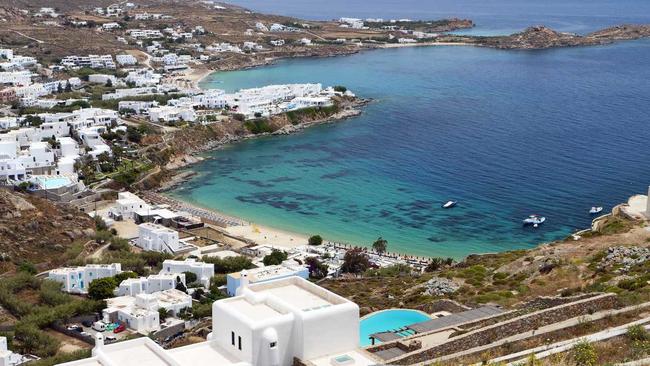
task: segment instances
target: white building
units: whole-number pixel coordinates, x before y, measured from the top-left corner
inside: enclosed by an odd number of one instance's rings
[[[138,226],[139,235],[136,242],[136,245],[144,250],[168,253],[171,254],[178,252],[181,247],[179,243],[179,233],[174,230],[158,224],[150,223],[143,223]]]
[[[115,203],[115,205],[109,211],[109,215],[113,218],[118,220],[127,219],[132,219],[135,212],[139,210],[146,210],[152,207],[136,195],[130,192],[118,192],[118,198]]]
[[[174,273],[170,273],[168,274],[156,274],[145,277],[127,279],[121,282],[118,288],[117,293],[118,296],[135,296],[142,293],[148,294],[171,289],[175,289],[178,284],[182,283],[185,287],[186,283],[185,273],[178,274]]]
[[[264,282],[294,276],[296,276],[307,279],[309,275],[309,270],[307,267],[292,263],[294,261],[286,261],[279,265],[266,266],[252,269],[247,271],[248,283],[252,284]],[[242,277],[242,273],[236,272],[227,275],[227,291],[229,296],[235,296],[237,290],[241,285]]]
[[[175,289],[171,289],[149,294],[143,293],[133,296],[122,296],[105,300],[108,306],[102,312],[104,322],[120,322],[125,324],[129,328],[137,332],[145,334],[160,329],[159,309],[163,308],[170,312],[175,316],[184,308],[191,308],[192,302],[191,296]]]
[[[91,264],[81,267],[69,267],[54,269],[49,272],[48,279],[62,283],[62,291],[66,292],[83,294],[88,292],[88,288],[91,282],[97,279],[114,276],[122,272],[120,263],[115,263],[111,264]]]
[[[66,67],[87,67],[97,69],[105,68],[110,69],[115,69],[116,66],[111,55],[107,54],[108,55],[98,55],[78,56],[74,55],[65,57],[61,60],[60,64]]]
[[[135,113],[139,114],[148,113],[149,108],[158,107],[158,102],[154,101],[120,101],[118,104],[118,111],[132,110],[136,112]]]
[[[124,80],[128,83],[132,83],[138,87],[147,86],[151,86],[159,84],[162,78],[162,75],[147,69],[140,69],[142,70],[132,71],[128,73]]]
[[[114,75],[100,74],[92,74],[88,76],[88,81],[89,83],[102,84],[106,84],[110,81],[111,84],[114,85],[117,83],[117,79]]]
[[[197,117],[196,113],[194,109],[190,107],[159,106],[161,107],[151,108],[150,107],[149,112],[150,120],[154,122],[166,122],[187,121],[191,122],[195,121]]]
[[[185,272],[193,272],[197,277],[197,281],[207,288],[209,287],[211,278],[214,276],[214,264],[209,263],[199,262],[193,259],[186,259],[182,261],[178,260],[164,260],[160,274],[165,274],[174,273],[179,274]]]
[[[296,276],[248,286],[244,284],[236,297],[216,301],[212,308],[213,331],[205,342],[167,350],[163,349],[147,337],[104,346],[102,335],[98,336],[91,358],[62,364],[66,366],[107,366],[111,365],[130,366],[187,366],[208,365],[231,366],[288,366],[298,364],[305,364],[317,366],[366,366],[380,364],[381,360],[359,347],[359,309],[357,305],[317,285]]]
[[[0,339],[0,366],[16,366],[27,363],[29,361],[35,359],[32,357],[26,357],[20,354],[15,353],[8,349],[7,342],[7,338],[3,336]]]

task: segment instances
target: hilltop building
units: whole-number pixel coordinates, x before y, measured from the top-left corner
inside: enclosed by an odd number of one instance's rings
[[[325,366],[369,366],[381,362],[369,353],[359,348],[359,307],[352,302],[304,279],[295,276],[252,285],[247,283],[247,273],[243,272],[237,296],[213,302],[212,311],[213,330],[205,342],[168,350],[164,349],[147,337],[105,346],[102,334],[97,336],[91,358],[62,364],[66,366],[107,366],[111,365],[130,366],[195,366],[199,365],[276,366],[304,365]]]

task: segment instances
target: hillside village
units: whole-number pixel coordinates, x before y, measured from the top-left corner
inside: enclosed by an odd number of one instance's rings
[[[254,229],[249,222],[172,199],[162,192],[189,176],[177,170],[201,159],[198,153],[238,140],[264,135],[292,133],[310,125],[357,116],[366,101],[341,85],[301,84],[269,85],[235,91],[199,88],[198,82],[213,71],[260,65],[279,57],[322,56],[356,52],[371,43],[408,44],[431,41],[445,32],[474,25],[468,20],[427,21],[343,18],[326,23],[250,13],[243,9],[211,1],[186,4],[148,1],[113,4],[90,0],[82,6],[65,1],[45,2],[14,0],[0,8],[0,20],[13,28],[0,31],[0,245],[0,365],[302,365],[480,365],[643,365],[650,356],[650,278],[648,274],[650,255],[650,198],[639,194],[593,222],[592,227],[560,241],[529,250],[470,256],[460,262],[450,258],[423,258],[395,253],[381,237],[369,249],[326,241],[317,234],[291,247],[261,243],[236,234],[238,228]],[[368,316],[389,309],[410,309],[427,319],[361,336],[360,325]]]

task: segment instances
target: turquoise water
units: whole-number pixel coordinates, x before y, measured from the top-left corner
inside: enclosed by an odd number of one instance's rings
[[[39,181],[45,189],[55,189],[69,185],[71,182],[69,178],[61,177],[52,177],[50,178],[38,178]]]
[[[327,85],[343,84],[364,97],[374,98],[362,116],[335,124],[314,127],[295,135],[251,140],[208,154],[212,159],[193,167],[200,174],[171,194],[191,202],[221,210],[258,223],[307,234],[321,234],[332,240],[368,245],[381,235],[389,241],[389,249],[414,254],[462,257],[468,254],[527,248],[543,242],[559,239],[590,224],[589,208],[595,205],[609,209],[633,194],[645,192],[650,181],[650,128],[650,41],[644,40],[597,47],[512,52],[470,47],[439,47],[383,50],[336,58],[292,60],[253,70],[214,74],[203,86],[229,89],[290,82],[321,82]],[[538,229],[523,228],[520,221],[532,213],[547,216],[547,222]],[[451,198],[460,201],[456,208],[444,211],[439,205]]]
[[[369,336],[374,333],[393,330],[416,323],[430,320],[431,318],[423,313],[414,310],[394,309],[382,311],[370,315],[360,321],[360,344],[362,347],[372,345]]]

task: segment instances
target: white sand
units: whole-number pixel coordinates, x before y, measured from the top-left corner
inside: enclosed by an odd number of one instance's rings
[[[257,245],[265,245],[289,248],[293,248],[307,244],[308,238],[307,236],[280,230],[255,224],[229,227],[224,229],[226,231],[231,235],[254,241]]]

